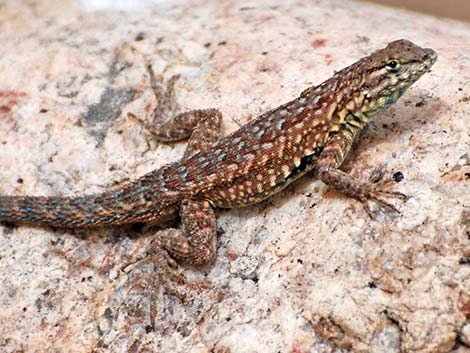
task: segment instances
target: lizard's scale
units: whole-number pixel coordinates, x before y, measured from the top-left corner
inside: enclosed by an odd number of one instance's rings
[[[165,126],[161,124],[155,133],[163,140],[179,139],[194,132],[185,157],[179,161],[149,173],[117,190],[106,191],[100,194],[75,197],[44,197],[0,196],[0,220],[19,221],[70,227],[130,223],[142,221],[155,222],[176,215],[182,202],[195,202],[189,207],[194,211],[199,205],[206,215],[209,206],[226,208],[244,206],[258,202],[272,195],[310,170],[315,169],[321,180],[361,200],[371,199],[389,207],[378,195],[398,196],[393,193],[374,189],[338,170],[349,151],[354,140],[367,122],[397,100],[421,75],[428,71],[438,56],[432,49],[423,49],[406,40],[399,40],[342,70],[320,85],[308,88],[296,99],[261,115],[230,135],[217,141],[219,136],[221,115],[216,109],[192,111],[178,115]],[[173,244],[173,249],[182,244]]]

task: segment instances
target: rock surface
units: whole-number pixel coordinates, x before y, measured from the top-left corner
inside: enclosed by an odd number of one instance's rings
[[[470,284],[470,25],[361,3],[342,1],[272,1],[223,2],[197,1],[162,4],[150,1],[129,7],[124,1],[97,9],[94,2],[60,1],[55,1],[53,9],[48,1],[6,2],[0,5],[0,142],[0,193],[45,195],[95,193],[123,180],[134,178],[182,156],[185,144],[157,145],[143,128],[127,117],[127,111],[148,118],[156,104],[145,71],[145,62],[152,62],[156,71],[166,77],[179,72],[178,99],[183,107],[198,108],[217,107],[223,112],[226,134],[260,113],[296,97],[307,86],[320,83],[334,72],[394,40],[403,37],[439,52],[439,62],[397,104],[375,121],[343,168],[362,179],[381,172],[388,178],[400,171],[405,178],[395,188],[411,196],[410,201],[398,205],[401,215],[379,215],[372,221],[359,203],[325,187],[321,182],[305,178],[271,200],[250,208],[218,212],[218,226],[221,230],[216,265],[202,270],[181,267],[195,296],[186,305],[162,292],[158,296],[159,317],[155,331],[149,333],[149,287],[153,267],[136,259],[144,255],[157,229],[62,230],[11,225],[0,226],[0,351],[5,352],[308,352],[469,352]]]

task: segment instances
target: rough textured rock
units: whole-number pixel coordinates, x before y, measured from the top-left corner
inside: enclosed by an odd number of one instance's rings
[[[224,113],[226,134],[265,110],[292,99],[309,85],[319,83],[331,74],[394,39],[405,38],[438,51],[439,59],[431,73],[422,78],[395,106],[375,121],[343,168],[361,178],[383,173],[388,178],[401,171],[405,178],[395,188],[411,196],[408,202],[397,205],[402,213],[369,219],[361,205],[313,180],[303,179],[281,194],[253,208],[217,212],[221,231],[216,265],[202,270],[181,267],[194,294],[186,305],[163,293],[158,294],[159,318],[155,332],[147,332],[152,266],[136,260],[143,255],[157,229],[61,230],[10,225],[0,226],[0,347],[2,352],[92,351],[101,352],[347,352],[464,352],[469,350],[470,284],[470,25],[365,4],[342,1],[309,1],[221,2],[197,1],[164,5],[147,2],[135,6],[97,9],[90,2],[59,2],[6,2],[0,5],[0,144],[0,193],[45,195],[95,192],[126,179],[134,178],[181,156],[185,144],[157,145],[147,132],[127,117],[127,111],[147,117],[156,105],[145,70],[147,60],[166,77],[179,72],[178,99],[183,107],[200,108],[217,107]]]

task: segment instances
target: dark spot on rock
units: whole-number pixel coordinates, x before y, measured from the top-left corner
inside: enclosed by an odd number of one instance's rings
[[[99,102],[90,106],[81,120],[82,125],[91,128],[90,135],[94,136],[99,145],[103,142],[107,129],[120,115],[123,107],[134,99],[135,91],[110,88],[106,88],[100,98]]]
[[[103,316],[108,319],[113,319],[112,310],[110,308],[106,308]]]
[[[404,176],[402,172],[399,171],[393,174],[393,180],[398,183],[401,182],[404,178]]]
[[[144,32],[140,32],[136,35],[135,40],[136,41],[141,41],[145,39],[145,34]]]
[[[470,256],[465,256],[459,259],[459,264],[462,265],[470,265]]]
[[[321,39],[316,39],[312,41],[311,46],[316,49],[317,48],[324,47],[326,45],[327,41],[326,39],[320,38]]]
[[[0,106],[0,112],[3,113],[9,113],[11,110],[11,108],[5,105],[1,105],[3,106]]]

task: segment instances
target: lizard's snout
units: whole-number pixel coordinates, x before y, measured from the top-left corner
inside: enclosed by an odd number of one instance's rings
[[[429,48],[425,48],[424,51],[423,57],[424,61],[429,61],[432,65],[437,59],[437,54],[433,49]]]

